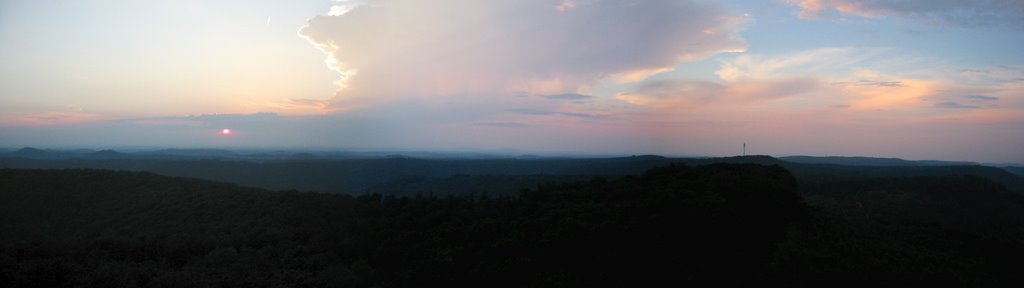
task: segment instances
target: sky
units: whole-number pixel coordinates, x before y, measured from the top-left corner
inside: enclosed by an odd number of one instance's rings
[[[621,155],[726,156],[741,154],[745,142],[748,154],[865,156],[1024,163],[1024,1],[896,0],[765,0],[761,1],[647,0],[531,0],[509,1],[448,0],[156,1],[72,0],[38,1],[12,0],[0,4],[0,147],[81,148],[104,149],[123,147],[365,149],[407,149],[425,151],[490,151]]]

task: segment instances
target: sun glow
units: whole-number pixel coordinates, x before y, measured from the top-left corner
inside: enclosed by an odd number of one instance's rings
[[[222,129],[220,132],[221,135],[230,135],[234,132],[230,129],[224,128],[226,129]]]

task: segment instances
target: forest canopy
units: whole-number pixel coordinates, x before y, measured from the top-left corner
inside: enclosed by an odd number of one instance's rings
[[[128,287],[244,286],[359,287],[463,286],[518,287],[657,286],[712,282],[720,284],[769,284],[791,286],[950,283],[987,286],[1021,281],[1012,266],[1024,253],[1023,197],[985,178],[958,175],[817,180],[812,188],[800,186],[797,179],[780,165],[724,164],[694,165],[673,164],[650,169],[639,175],[542,184],[513,195],[464,194],[443,196],[420,195],[405,197],[366,194],[358,196],[291,191],[278,192],[221,183],[136,172],[79,169],[57,170],[0,169],[0,271],[0,285],[7,287],[39,286]]]

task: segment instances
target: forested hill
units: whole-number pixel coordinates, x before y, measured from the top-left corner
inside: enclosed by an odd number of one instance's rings
[[[754,283],[777,278],[770,265],[790,225],[808,218],[796,192],[794,179],[780,167],[723,164],[702,167],[670,166],[650,170],[639,176],[610,181],[599,178],[573,184],[546,185],[511,197],[423,197],[405,198],[269,191],[189,179],[173,178],[145,173],[90,170],[0,170],[0,287],[106,287],[287,286],[310,287],[452,287],[564,287],[623,286],[651,284],[678,286],[700,280],[714,280],[724,284]]]
[[[455,176],[501,175],[506,176],[541,175],[574,175],[586,178],[597,175],[618,176],[638,174],[653,167],[681,161],[657,156],[637,156],[635,157],[579,159],[429,159],[407,158],[337,159],[284,159],[261,161],[218,159],[148,159],[136,158],[114,159],[58,159],[0,158],[0,168],[58,169],[73,168],[84,168],[151,172],[163,175],[196,178],[278,190],[309,190],[323,192],[355,194],[372,193],[397,194],[402,191],[382,191],[383,188],[400,188],[405,185],[426,181],[441,180]],[[497,194],[515,193],[520,188],[529,188],[541,183],[555,181],[557,177],[535,177],[536,179],[511,187],[478,187],[482,193],[492,189]],[[456,180],[450,184],[469,185]],[[474,188],[460,186],[456,188]],[[445,191],[433,191],[441,194]]]
[[[1013,287],[1024,279],[1017,269],[1024,256],[1024,198],[985,178],[967,175],[846,179],[823,183],[814,189],[805,189],[802,201],[795,178],[779,166],[744,164],[713,164],[701,166],[672,165],[655,168],[635,176],[541,185],[512,196],[486,197],[459,192],[445,197],[394,197],[273,191],[137,172],[89,170],[0,170],[0,254],[0,287],[200,287],[223,286],[268,287],[544,287],[742,285],[801,287],[860,287],[886,285],[932,285]]]
[[[830,164],[856,166],[975,166],[980,164],[975,162],[959,161],[914,160],[907,160],[896,158],[862,157],[852,157],[830,156],[821,157],[815,156],[785,156],[778,158],[785,161],[797,163]]]
[[[512,195],[523,189],[549,182],[581,181],[597,176],[612,178],[638,174],[650,168],[676,163],[699,165],[715,163],[751,163],[765,165],[780,165],[789,170],[802,182],[827,181],[843,178],[895,177],[957,175],[976,175],[1000,183],[1014,191],[1024,193],[1024,178],[995,167],[975,165],[951,166],[862,166],[790,162],[766,156],[756,156],[713,158],[669,158],[651,155],[613,158],[467,159],[427,159],[400,157],[390,158],[342,159],[317,158],[256,160],[217,158],[213,159],[191,158],[148,159],[129,156],[99,159],[87,158],[56,159],[17,157],[0,157],[0,168],[62,169],[67,168],[85,168],[152,172],[162,175],[197,178],[276,190],[287,190],[291,189],[350,194],[376,193],[388,195],[415,195],[419,193],[442,195],[453,193],[466,194]],[[52,156],[53,152],[39,151],[26,148],[7,155],[40,154]],[[222,155],[225,151],[190,151],[190,155]],[[119,152],[101,151],[96,153],[114,154]]]
[[[1020,177],[1024,177],[1024,166],[1013,166],[1009,167],[1001,167],[1005,170],[1012,173],[1017,175]]]
[[[1013,191],[1024,194],[1024,178],[999,168],[979,165],[959,166],[853,166],[826,164],[813,164],[790,163],[782,165],[796,175],[803,188],[812,188],[824,183],[828,183],[878,178],[911,177],[958,176],[965,176],[969,175],[984,178],[1000,184]]]

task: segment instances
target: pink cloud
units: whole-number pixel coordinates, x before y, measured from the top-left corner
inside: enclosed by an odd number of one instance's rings
[[[632,80],[663,71],[681,62],[709,56],[722,51],[745,50],[746,44],[736,32],[747,21],[737,15],[732,15],[720,5],[698,1],[558,1],[538,0],[483,2],[472,0],[444,0],[438,1],[396,0],[392,1],[372,1],[334,16],[322,16],[311,19],[299,33],[327,54],[329,65],[341,74],[341,88],[333,104],[342,106],[344,102],[375,102],[383,99],[430,98],[455,95],[459,97],[491,97],[523,91],[536,94],[578,93],[591,83],[609,77]]]
[[[64,125],[104,121],[111,118],[99,114],[80,112],[72,112],[50,111],[39,113],[17,113],[0,116],[0,123],[11,126],[21,126],[28,125],[33,126],[42,125],[46,126],[53,125]]]
[[[786,78],[759,80],[749,80],[725,83],[676,79],[668,79],[648,81],[639,84],[632,90],[620,93],[616,97],[620,100],[639,106],[648,106],[664,108],[674,108],[681,107],[698,108],[705,106],[725,105],[732,107],[755,105],[761,105],[768,101],[777,100],[797,96],[818,89],[819,85],[818,81],[812,78],[804,77],[790,77]]]
[[[873,18],[893,16],[917,19],[932,23],[965,26],[1000,25],[1019,26],[1024,24],[1024,2],[1018,1],[985,0],[977,1],[952,0],[948,1],[919,0],[789,0],[788,3],[800,7],[799,17],[807,19],[819,18],[834,10],[839,14]]]

